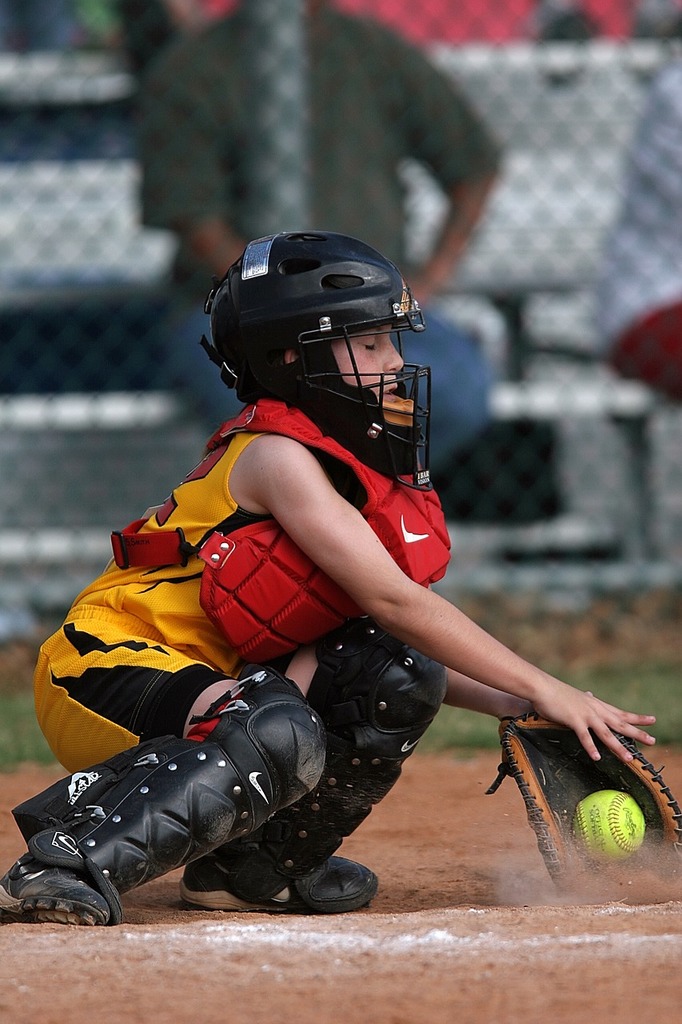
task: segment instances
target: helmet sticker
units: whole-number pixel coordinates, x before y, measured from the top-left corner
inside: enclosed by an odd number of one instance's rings
[[[395,313],[407,313],[411,311],[413,307],[413,302],[411,294],[407,285],[403,280],[403,288],[400,302],[393,305]]]
[[[244,251],[241,272],[241,279],[244,280],[267,275],[269,266],[269,257],[275,236],[269,236],[251,241]]]

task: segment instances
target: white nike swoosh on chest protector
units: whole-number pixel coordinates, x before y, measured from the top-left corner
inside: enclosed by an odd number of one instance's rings
[[[403,514],[401,516],[400,523],[402,532],[405,542],[409,544],[418,542],[429,538],[429,534],[418,534],[410,532],[406,527]]]

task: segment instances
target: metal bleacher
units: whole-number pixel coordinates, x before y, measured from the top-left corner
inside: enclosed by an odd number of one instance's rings
[[[456,528],[465,545],[476,547],[478,537],[494,560],[496,552],[513,551],[519,556],[559,549],[578,554],[596,543],[618,549],[619,570],[642,574],[644,561],[650,564],[662,556],[656,522],[657,495],[652,472],[652,425],[662,406],[654,394],[642,384],[618,379],[598,360],[592,313],[593,289],[606,233],[618,211],[625,155],[650,78],[670,56],[669,43],[599,40],[583,44],[434,47],[433,59],[457,81],[504,145],[503,169],[479,228],[450,286],[453,312],[470,295],[491,302],[504,319],[508,335],[506,375],[493,394],[493,411],[498,419],[529,418],[553,424],[564,439],[564,456],[570,461],[573,453],[566,435],[608,453],[613,434],[623,470],[614,506],[596,508],[567,499],[572,509],[550,521],[505,530]],[[427,251],[443,211],[443,199],[423,168],[411,163],[405,167],[414,255]],[[578,483],[579,497],[601,485],[598,472]]]
[[[501,312],[508,331],[507,373],[493,395],[493,412],[501,421],[523,416],[560,424],[577,422],[587,431],[603,423],[617,431],[626,468],[626,505],[607,509],[619,548],[619,579],[625,566],[641,574],[643,562],[662,564],[653,532],[649,429],[660,405],[645,387],[612,379],[594,360],[588,317],[584,316],[604,234],[616,212],[624,152],[650,75],[668,57],[665,44],[647,43],[601,43],[434,48],[433,58],[466,89],[506,146],[503,171],[488,210],[447,297],[455,309],[467,297],[483,298]],[[0,600],[59,605],[108,557],[108,530],[137,516],[148,502],[160,498],[200,455],[202,435],[175,398],[153,384],[119,390],[115,384],[74,393],[50,388],[49,352],[40,351],[48,370],[39,394],[25,391],[18,368],[12,380],[0,380],[0,470],[4,480],[0,509]],[[0,162],[0,318],[70,303],[159,300],[175,245],[170,234],[141,227],[138,204],[139,169],[133,151],[113,142],[109,153],[68,159],[3,153]],[[97,110],[127,105],[133,89],[130,77],[111,55],[74,54],[36,57],[0,56],[0,104],[8,117],[18,108],[58,105],[89,112],[96,124]],[[463,531],[483,561],[461,568],[460,585],[497,579],[496,552],[511,543],[528,550],[553,542],[580,547],[580,522],[570,513],[557,522],[507,530],[503,527]],[[442,199],[421,168],[404,166],[414,255],[427,247],[442,210]],[[92,338],[94,361],[103,339]],[[595,517],[589,513],[581,522],[595,528]]]
[[[435,47],[432,59],[461,86],[503,145],[503,167],[500,180],[472,245],[457,271],[457,290],[507,296],[533,294],[542,289],[564,291],[590,284],[599,260],[603,235],[617,212],[624,157],[649,79],[670,55],[664,44],[652,41],[620,42],[600,40],[586,44],[564,43],[543,44],[517,43],[500,46]],[[422,249],[429,244],[429,229],[438,218],[437,200],[422,189],[418,220],[423,225],[416,244]]]

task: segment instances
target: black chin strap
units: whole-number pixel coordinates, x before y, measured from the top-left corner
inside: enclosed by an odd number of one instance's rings
[[[208,357],[214,364],[220,368],[220,373],[221,379],[226,386],[231,389],[235,387],[238,379],[237,375],[221,358],[214,346],[210,343],[206,336],[202,335],[199,343],[206,353]]]

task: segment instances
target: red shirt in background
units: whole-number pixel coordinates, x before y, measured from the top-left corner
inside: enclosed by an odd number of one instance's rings
[[[501,43],[533,38],[533,15],[537,5],[534,0],[425,0],[417,4],[412,0],[335,0],[336,7],[349,13],[373,15],[416,42],[433,42],[438,41],[454,43],[478,42]],[[599,27],[602,35],[619,38],[627,37],[630,33],[632,3],[628,0],[584,0],[582,8]]]
[[[537,5],[535,0],[434,0],[421,0],[420,4],[411,0],[333,0],[336,7],[348,13],[373,16],[417,43],[436,42],[462,43],[473,42],[502,43],[533,38],[533,14]],[[599,27],[602,35],[615,38],[629,37],[632,15],[633,0],[584,0],[582,8]],[[208,14],[215,17],[229,14],[238,4],[238,0],[201,0]]]

